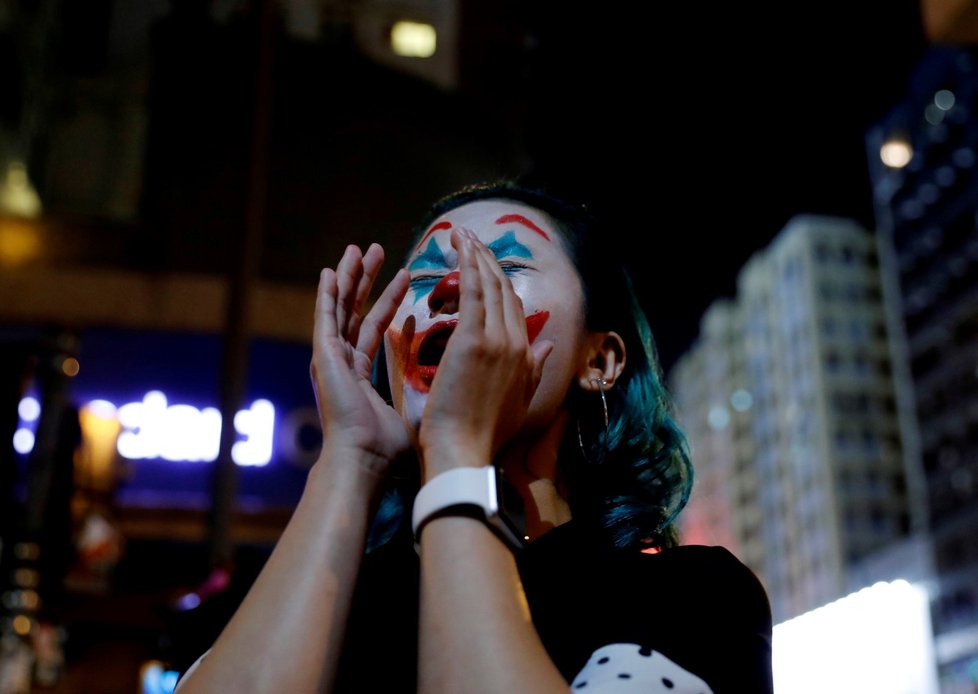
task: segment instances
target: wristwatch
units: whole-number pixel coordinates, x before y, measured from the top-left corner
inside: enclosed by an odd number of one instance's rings
[[[501,472],[493,465],[478,468],[466,467],[453,469],[439,474],[422,486],[415,499],[412,514],[412,524],[415,540],[420,542],[420,533],[427,522],[442,516],[463,516],[472,517],[482,521],[511,548],[517,549],[525,545],[525,519],[522,500],[513,488],[504,479]]]

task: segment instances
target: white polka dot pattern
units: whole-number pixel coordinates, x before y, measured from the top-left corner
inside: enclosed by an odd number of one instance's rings
[[[657,651],[645,651],[637,644],[617,643],[607,645],[595,651],[571,684],[571,691],[575,694],[585,694],[592,692],[600,694],[712,694],[712,689],[700,678],[684,669]]]

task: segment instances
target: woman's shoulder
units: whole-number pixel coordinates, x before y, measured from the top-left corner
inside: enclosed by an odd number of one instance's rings
[[[657,558],[659,562],[672,564],[678,570],[701,571],[705,570],[725,572],[747,576],[756,576],[751,568],[726,547],[719,545],[688,544],[675,546],[653,553],[640,553],[644,556]]]
[[[766,590],[757,574],[728,548],[720,545],[681,544],[653,553],[601,547],[571,522],[554,529],[530,545],[519,559],[524,583],[539,584],[549,592],[557,585],[571,585],[618,596],[655,595],[658,599],[650,602],[661,610],[661,596],[697,596],[687,602],[691,606],[723,606],[724,610],[745,611],[758,616],[761,620],[770,619],[770,607]]]
[[[732,594],[751,599],[743,607],[759,608],[768,613],[770,609],[766,589],[756,572],[725,546],[689,544],[668,548],[656,554],[642,555],[648,558],[638,563],[646,572],[669,572],[673,584],[686,587],[686,592],[702,591],[705,597],[713,596],[720,599],[729,599]]]

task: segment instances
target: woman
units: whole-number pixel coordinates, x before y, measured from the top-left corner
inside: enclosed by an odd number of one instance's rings
[[[771,691],[771,615],[764,588],[748,569],[723,548],[678,546],[673,524],[688,496],[692,471],[660,380],[648,326],[616,257],[622,254],[587,210],[540,190],[506,183],[468,188],[437,203],[419,227],[418,243],[366,315],[364,309],[383,260],[383,249],[348,247],[337,268],[323,270],[316,311],[312,374],[324,435],[323,449],[292,519],[250,592],[211,650],[181,679],[179,694],[216,691],[345,691],[504,692]],[[390,385],[382,396],[370,381]]]

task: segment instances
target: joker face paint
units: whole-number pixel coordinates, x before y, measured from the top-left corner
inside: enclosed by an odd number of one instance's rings
[[[523,303],[529,341],[549,338],[556,346],[547,361],[542,379],[530,407],[528,425],[539,425],[549,420],[557,411],[580,364],[584,337],[583,294],[577,272],[562,246],[561,233],[547,214],[526,205],[506,200],[482,200],[460,206],[437,218],[406,261],[412,283],[386,334],[386,351],[394,406],[416,432],[419,425],[429,391],[448,340],[458,321],[459,276],[456,253],[450,242],[451,230],[457,227],[469,228],[493,253]]]

